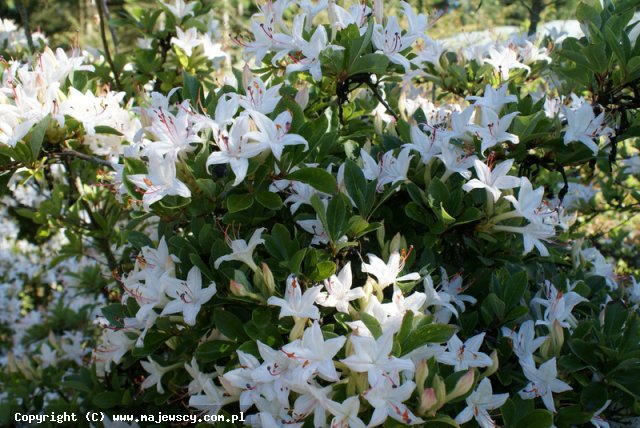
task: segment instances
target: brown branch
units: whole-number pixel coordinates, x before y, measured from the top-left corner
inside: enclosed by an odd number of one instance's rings
[[[120,89],[121,87],[118,74],[115,65],[111,56],[106,35],[105,20],[105,13],[102,0],[96,1],[100,20],[100,33],[104,50],[105,52],[105,56],[114,75],[114,80],[116,89]]]

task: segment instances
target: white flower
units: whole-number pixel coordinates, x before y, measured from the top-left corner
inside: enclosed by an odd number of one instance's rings
[[[245,179],[248,169],[249,163],[248,159],[256,156],[269,147],[262,143],[249,143],[247,136],[249,129],[249,122],[250,120],[248,116],[240,116],[232,126],[228,134],[224,132],[221,133],[217,142],[220,150],[210,154],[205,165],[208,166],[214,164],[229,164],[235,175],[234,186],[238,185]]]
[[[338,403],[334,401],[328,400],[326,407],[328,411],[335,416],[330,423],[331,428],[365,428],[366,426],[358,416],[360,405],[359,397],[355,396],[351,396],[342,403]]]
[[[570,386],[557,378],[556,358],[554,357],[543,364],[537,369],[532,365],[526,364],[522,366],[525,375],[530,382],[526,387],[519,392],[521,399],[531,399],[537,397],[541,397],[547,409],[554,413],[556,412],[552,393],[559,393],[568,391],[574,389]]]
[[[502,334],[512,341],[512,349],[522,364],[534,365],[533,354],[543,343],[547,338],[547,336],[535,337],[534,321],[528,320],[521,324],[518,332],[510,330],[506,327],[502,327]]]
[[[327,291],[319,293],[316,302],[321,305],[327,307],[335,307],[339,312],[348,313],[349,302],[366,296],[362,287],[352,288],[352,277],[351,264],[349,261],[337,275],[332,275],[329,279],[324,281],[324,286]]]
[[[378,257],[372,254],[367,254],[370,264],[362,263],[362,272],[375,276],[378,284],[383,289],[388,286],[398,282],[419,280],[421,276],[417,273],[412,273],[397,277],[404,268],[404,264],[406,260],[406,256],[402,257],[398,251],[393,251],[391,254],[387,263]]]
[[[299,283],[295,275],[291,274],[287,279],[286,293],[284,299],[274,296],[270,297],[267,302],[270,305],[281,307],[279,318],[290,316],[302,318],[310,318],[316,320],[320,318],[320,314],[319,310],[314,304],[321,289],[321,286],[312,287],[306,290],[303,294]]]
[[[217,270],[222,262],[234,260],[242,262],[246,264],[255,272],[258,268],[253,259],[253,253],[258,245],[265,243],[261,237],[262,233],[267,229],[263,227],[255,230],[248,243],[243,239],[230,240],[227,235],[227,245],[232,249],[232,253],[218,258],[214,263],[214,268]]]
[[[353,347],[354,353],[341,361],[344,364],[352,371],[362,373],[367,373],[370,385],[374,385],[380,380],[384,378],[387,373],[397,378],[397,374],[401,371],[412,371],[416,368],[411,360],[403,358],[392,357],[391,352],[393,344],[393,331],[385,331],[377,340],[372,337],[351,335],[350,340]]]
[[[195,326],[196,317],[202,305],[210,300],[216,292],[216,285],[212,281],[207,288],[202,289],[202,278],[200,270],[194,265],[188,273],[186,282],[185,280],[171,279],[165,291],[168,296],[175,299],[168,303],[162,311],[161,315],[173,314],[182,311],[185,323],[191,326]]]
[[[254,77],[246,88],[246,95],[236,95],[240,106],[249,111],[256,111],[265,115],[272,113],[282,97],[278,94],[282,84],[278,84],[267,89],[265,83],[258,77]]]
[[[492,230],[523,234],[524,251],[522,255],[525,255],[532,251],[534,247],[538,250],[541,256],[545,257],[549,256],[549,252],[542,241],[547,241],[555,235],[555,230],[553,226],[540,223],[531,223],[523,227],[519,227],[502,225],[495,225]]]
[[[311,327],[307,328],[304,333],[302,340],[297,340],[286,345],[282,349],[286,356],[300,364],[301,373],[305,383],[310,377],[316,373],[320,377],[326,381],[335,382],[339,380],[339,376],[334,366],[333,358],[343,346],[346,340],[345,336],[339,336],[335,338],[324,340],[320,326],[317,321],[314,321]]]
[[[253,110],[249,114],[260,131],[251,131],[246,136],[252,140],[269,146],[275,158],[279,161],[285,146],[290,145],[304,145],[306,150],[308,150],[308,143],[304,138],[296,134],[289,134],[292,118],[291,112],[287,110],[279,114],[273,121],[263,114]]]
[[[411,64],[407,58],[400,53],[402,51],[410,47],[412,43],[416,40],[416,36],[401,35],[401,29],[395,16],[390,16],[387,19],[386,27],[376,25],[372,35],[372,42],[377,52],[380,52],[388,57],[390,61],[403,66],[406,72],[411,71]]]
[[[303,41],[300,51],[304,57],[286,66],[286,74],[308,70],[315,81],[320,81],[322,78],[321,64],[319,58],[321,53],[330,48],[327,44],[328,40],[327,34],[324,26],[320,25],[316,29],[309,42]]]
[[[525,218],[531,222],[540,223],[543,219],[546,213],[540,209],[544,193],[544,187],[541,186],[534,190],[531,183],[527,177],[520,177],[520,186],[517,199],[512,195],[505,196],[505,199],[511,202],[515,210],[515,214]]]
[[[471,173],[469,170],[477,159],[476,156],[466,152],[459,148],[453,144],[447,143],[441,145],[441,153],[435,156],[441,160],[445,167],[446,171],[441,178],[441,182],[445,182],[453,173],[458,173],[466,179],[471,178]]]
[[[489,148],[493,147],[502,142],[508,141],[514,144],[519,144],[519,136],[506,132],[518,112],[514,112],[506,115],[501,118],[490,108],[486,108],[482,110],[482,126],[474,125],[470,125],[469,128],[477,136],[481,139],[481,152],[483,153]]]
[[[503,80],[508,80],[509,76],[510,70],[516,68],[525,69],[528,73],[531,68],[517,60],[517,52],[509,47],[500,47],[498,51],[494,48],[489,48],[489,58],[484,59],[484,62],[491,64],[500,74]]]
[[[179,19],[181,19],[186,16],[194,14],[193,10],[197,3],[195,2],[186,2],[183,0],[175,0],[175,5],[171,5],[161,1],[161,2],[173,15]]]
[[[164,367],[160,365],[153,360],[149,357],[147,357],[148,362],[144,361],[140,361],[143,367],[149,374],[144,380],[142,384],[142,388],[146,389],[152,386],[156,385],[157,392],[160,394],[164,394],[164,390],[162,386],[161,380],[164,374],[182,365],[183,364],[177,364],[170,366]]]
[[[176,37],[172,37],[170,41],[172,45],[174,45],[181,49],[187,56],[191,56],[194,48],[198,46],[202,43],[202,39],[200,37],[196,28],[190,28],[185,31],[183,31],[180,27],[176,27]]]
[[[467,100],[474,101],[474,106],[486,107],[493,110],[497,114],[499,113],[503,106],[509,103],[517,102],[517,97],[514,95],[507,95],[508,88],[507,84],[502,85],[499,89],[495,89],[487,83],[483,96],[470,96],[466,98]]]
[[[613,130],[606,126],[604,119],[604,112],[600,113],[596,118],[594,114],[591,104],[585,103],[580,108],[573,110],[564,106],[562,107],[568,123],[564,138],[564,144],[567,145],[571,142],[578,141],[582,143],[592,150],[594,156],[598,155],[598,144],[593,140],[603,135],[613,135]]]
[[[427,166],[435,156],[441,152],[439,141],[436,137],[435,129],[427,136],[417,125],[413,125],[410,132],[411,140],[411,144],[404,144],[403,148],[411,149],[416,151],[420,154],[422,162]]]
[[[316,219],[300,220],[295,222],[304,230],[309,233],[313,235],[310,245],[327,244],[329,243],[329,238],[320,220],[317,217]]]
[[[501,194],[501,189],[510,189],[516,187],[520,184],[520,178],[507,175],[515,161],[512,159],[508,159],[491,169],[484,163],[478,160],[474,160],[474,167],[478,178],[471,180],[463,185],[463,189],[468,192],[477,188],[482,188],[486,189],[488,194],[492,196],[494,202],[498,200]]]
[[[365,398],[374,409],[368,427],[373,427],[384,423],[389,416],[399,422],[405,425],[412,425],[424,423],[424,421],[414,415],[404,403],[410,398],[412,393],[416,386],[414,382],[408,381],[400,386],[395,385],[387,378],[383,378],[363,394]]]
[[[562,327],[567,328],[575,327],[577,323],[576,319],[571,313],[575,306],[582,302],[586,302],[588,300],[577,293],[573,291],[559,292],[556,288],[550,281],[546,280],[543,289],[545,293],[545,298],[537,297],[532,299],[532,303],[537,303],[545,307],[544,319],[536,321],[536,325],[546,325],[551,329],[556,320]]]
[[[455,421],[459,424],[465,423],[474,418],[482,428],[494,428],[496,425],[489,415],[488,410],[493,410],[502,406],[509,397],[508,393],[494,395],[492,389],[491,383],[489,379],[485,377],[480,383],[474,392],[466,398],[467,407],[460,413],[456,416]]]
[[[447,343],[447,351],[437,356],[436,359],[441,363],[453,366],[456,371],[466,370],[471,367],[487,367],[491,366],[493,362],[490,356],[479,351],[486,333],[482,333],[470,338],[464,343],[455,335],[451,337]]]
[[[143,174],[138,174],[127,176],[128,180],[144,191],[142,202],[145,209],[149,210],[152,204],[160,200],[166,196],[173,195],[181,196],[185,198],[191,197],[191,193],[188,187],[182,182],[176,178],[176,166],[173,160],[165,158],[161,155],[151,151],[149,154],[149,172],[147,175]]]

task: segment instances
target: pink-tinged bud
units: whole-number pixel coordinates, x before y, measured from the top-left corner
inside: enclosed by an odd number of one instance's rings
[[[230,280],[230,289],[231,293],[235,296],[242,297],[247,297],[251,294],[246,288],[244,285],[234,280]]]
[[[419,397],[419,401],[418,412],[419,415],[424,415],[434,410],[438,403],[438,402],[434,388],[428,388],[423,391]]]
[[[295,96],[295,100],[297,104],[301,107],[302,110],[305,110],[309,102],[309,95],[310,89],[308,84],[306,84],[301,88],[300,88]]]
[[[467,371],[467,373],[460,378],[456,384],[454,388],[446,397],[446,401],[448,402],[462,396],[466,394],[470,391],[473,386],[474,381],[475,377],[475,370],[472,368]]]

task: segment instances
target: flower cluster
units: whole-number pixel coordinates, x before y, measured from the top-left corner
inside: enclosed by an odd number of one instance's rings
[[[590,422],[597,427],[635,415],[640,397],[637,384],[640,288],[635,277],[625,277],[600,242],[587,239],[579,229],[602,201],[622,211],[637,206],[637,158],[631,137],[637,137],[637,109],[631,100],[639,55],[632,47],[633,25],[611,28],[624,18],[610,5],[578,12],[594,21],[574,38],[548,33],[526,37],[515,33],[496,41],[484,33],[436,40],[429,33],[442,13],[427,15],[400,1],[395,9],[378,1],[277,0],[260,4],[241,36],[225,36],[214,8],[196,1],[174,0],[147,11],[137,9],[125,21],[147,36],[114,59],[46,48],[29,62],[4,61],[0,94],[0,184],[7,183],[0,220],[0,295],[8,308],[0,317],[0,347],[8,352],[0,361],[10,374],[0,374],[0,383],[10,407],[31,410],[34,405],[64,405],[73,410],[102,406],[108,414],[143,408],[222,415],[243,411],[250,426],[318,426],[347,427],[446,424],[569,426]],[[8,21],[0,21],[0,42],[22,43]],[[574,52],[581,46],[612,54],[608,62]],[[43,384],[37,391],[23,391],[17,377]],[[629,60],[624,72],[616,65],[621,56]],[[613,167],[620,147],[625,160]]]

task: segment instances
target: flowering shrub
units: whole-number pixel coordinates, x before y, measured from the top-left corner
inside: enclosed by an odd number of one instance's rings
[[[3,184],[2,296],[9,310],[0,317],[2,357],[0,420],[8,424],[14,412],[104,409],[106,413],[246,413],[246,423],[257,426],[502,425],[510,427],[623,423],[639,413],[640,287],[633,276],[619,277],[615,266],[579,229],[599,197],[609,210],[633,213],[639,202],[637,149],[640,54],[632,2],[578,7],[582,37],[513,38],[475,43],[463,49],[429,38],[428,31],[439,16],[419,13],[403,1],[398,16],[389,14],[378,1],[340,6],[336,3],[280,0],[263,4],[233,48],[220,33],[213,8],[199,3],[177,0],[154,9],[133,8],[114,24],[146,34],[136,47],[114,56],[46,49],[29,60],[4,62],[0,99],[0,180]],[[596,174],[601,196],[590,184]]]

